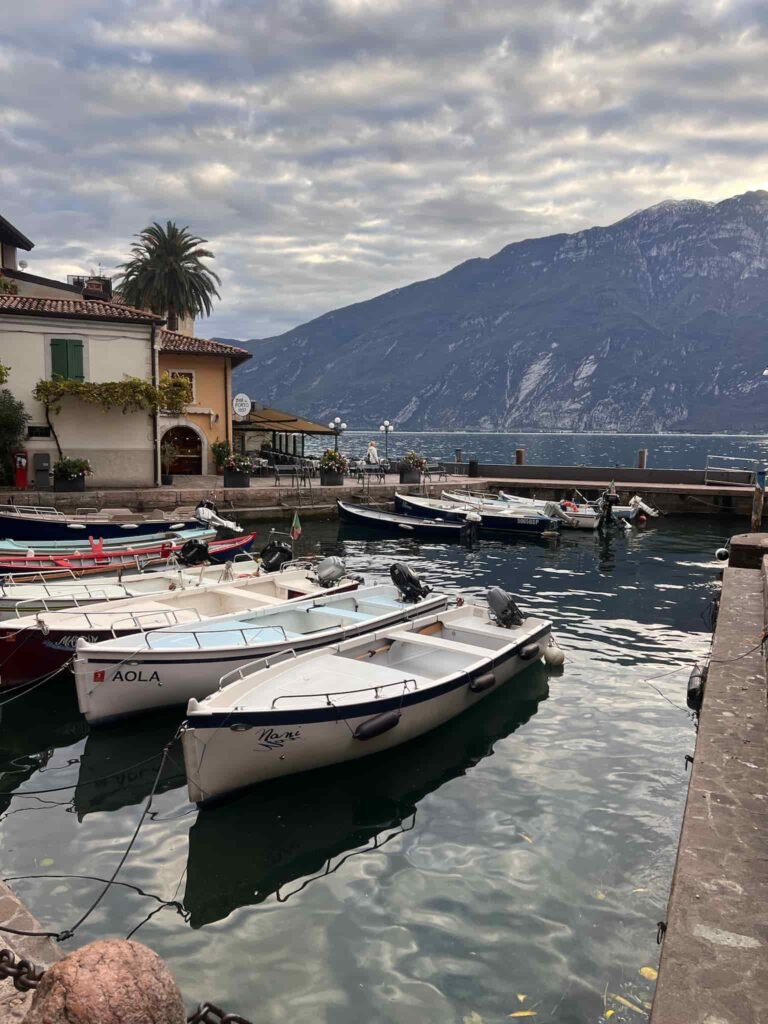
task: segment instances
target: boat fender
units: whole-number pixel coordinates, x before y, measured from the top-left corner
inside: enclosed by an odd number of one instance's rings
[[[357,726],[353,734],[354,738],[360,740],[367,740],[372,739],[388,731],[397,726],[400,720],[401,714],[400,710],[387,711],[364,721]]]
[[[474,693],[482,693],[488,691],[496,685],[496,680],[493,672],[488,672],[470,680],[469,689]]]
[[[719,561],[727,561],[729,558],[729,551],[727,547],[722,547],[717,549],[715,553],[715,558]]]
[[[533,643],[524,646],[519,650],[518,655],[523,661],[530,661],[540,657],[541,655],[541,650],[538,643]]]
[[[565,657],[564,653],[557,643],[554,637],[550,635],[547,647],[544,652],[544,659],[546,664],[551,667],[556,668],[562,667],[565,661]]]
[[[703,702],[707,673],[706,665],[696,664],[693,668],[689,677],[687,688],[687,704],[690,709],[696,711],[700,710]]]
[[[395,562],[390,568],[390,575],[394,584],[406,602],[413,603],[425,598],[430,592],[430,588],[423,584],[419,578],[408,565],[402,562]]]
[[[524,617],[511,594],[498,587],[493,587],[488,589],[487,600],[491,615],[498,625],[504,628],[521,625],[524,621]]]

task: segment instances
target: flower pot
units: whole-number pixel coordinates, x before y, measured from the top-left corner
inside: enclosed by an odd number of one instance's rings
[[[421,471],[417,469],[407,468],[400,468],[399,479],[401,484],[419,484],[421,479]]]
[[[80,476],[73,479],[54,478],[54,492],[81,492],[85,491],[85,476]]]
[[[172,474],[161,474],[161,485],[165,486],[169,486],[173,485],[173,479],[174,479]]]
[[[215,472],[217,476],[223,476],[224,472],[224,470],[223,466],[217,465],[215,468]]]
[[[234,470],[224,469],[224,488],[248,488],[250,485],[250,475],[246,472],[241,472]]]
[[[343,473],[320,469],[320,480],[321,486],[343,486],[344,478]]]

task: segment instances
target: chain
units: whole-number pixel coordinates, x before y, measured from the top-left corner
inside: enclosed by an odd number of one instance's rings
[[[12,979],[15,988],[22,993],[36,989],[45,972],[44,968],[39,968],[27,959],[17,959],[9,949],[0,949],[0,981],[8,978]],[[198,1008],[187,1017],[187,1024],[251,1024],[245,1018],[236,1014],[226,1013],[218,1007],[210,1003],[201,1003]]]

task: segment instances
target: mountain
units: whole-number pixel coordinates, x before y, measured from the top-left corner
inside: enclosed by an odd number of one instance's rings
[[[768,425],[763,369],[768,365],[768,191],[755,191],[716,203],[692,200],[663,202],[609,226],[513,243],[488,259],[472,259],[444,274],[332,312],[276,337],[245,343],[255,357],[236,371],[236,386],[256,400],[325,421],[338,413],[353,427],[376,427],[385,416],[402,429],[555,429],[637,431],[764,431]]]

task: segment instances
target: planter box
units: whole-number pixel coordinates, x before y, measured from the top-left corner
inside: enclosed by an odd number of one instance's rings
[[[223,475],[225,488],[248,488],[250,485],[250,475],[246,472],[233,471],[225,469]]]
[[[70,480],[66,480],[54,477],[54,491],[62,493],[67,492],[85,492],[85,477],[83,476]]]
[[[161,485],[165,486],[169,486],[173,485],[173,479],[174,481],[173,475],[169,474],[161,474]]]
[[[321,486],[343,486],[344,480],[344,474],[320,469],[320,480]]]
[[[399,479],[401,484],[419,484],[421,480],[421,471],[416,469],[407,469],[401,468],[400,470]]]

